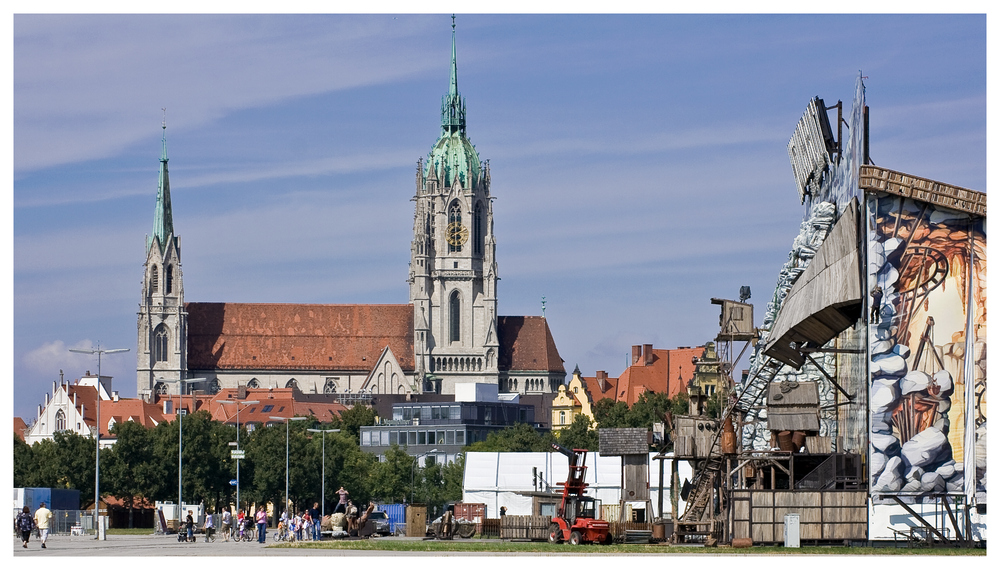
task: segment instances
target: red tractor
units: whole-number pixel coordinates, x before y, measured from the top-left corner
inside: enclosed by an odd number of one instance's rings
[[[586,542],[593,543],[610,544],[612,540],[608,522],[597,518],[595,498],[583,496],[588,485],[584,482],[586,469],[586,458],[587,450],[575,449],[571,451],[553,442],[552,447],[569,458],[569,472],[567,481],[560,483],[563,487],[562,499],[558,509],[549,526],[549,543],[559,543],[565,541],[575,545]]]

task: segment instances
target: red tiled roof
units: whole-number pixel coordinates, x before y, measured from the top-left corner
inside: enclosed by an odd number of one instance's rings
[[[582,377],[586,386],[586,390],[590,396],[592,402],[595,403],[601,399],[608,398],[615,399],[618,378],[613,378],[609,377],[605,379],[605,383],[603,389],[597,377]]]
[[[629,367],[621,374],[615,387],[614,400],[626,402],[629,406],[633,405],[644,391],[666,393],[670,398],[685,390],[689,381],[694,378],[695,366],[691,359],[700,357],[705,348],[701,347],[670,349],[653,349],[652,363],[645,366],[642,359]]]
[[[503,316],[498,318],[497,329],[499,340],[499,352],[498,365],[501,370],[514,371],[541,371],[565,373],[565,369],[544,316]]]
[[[116,422],[134,421],[147,428],[151,428],[165,420],[161,407],[147,403],[140,399],[120,399],[116,402],[112,400],[102,400],[101,409],[102,437],[107,437],[106,428],[109,419],[114,418]]]
[[[274,422],[271,417],[315,416],[319,421],[326,423],[339,416],[347,407],[335,401],[333,395],[304,395],[293,388],[265,389],[247,389],[245,400],[252,401],[256,400],[261,403],[240,407],[239,420],[241,424],[251,423],[262,424]],[[224,389],[214,396],[207,404],[209,410],[212,414],[213,419],[226,423],[236,423],[236,404],[221,404],[217,400],[238,400],[237,389]]]
[[[94,426],[96,421],[96,413],[97,391],[95,387],[91,386],[67,385],[67,397],[70,402],[74,402],[74,395],[76,398],[76,407],[78,411],[83,405],[83,418],[85,423],[89,426]]]
[[[413,305],[252,304],[248,303],[187,303],[188,319],[188,368],[192,370],[241,369],[296,370],[347,370],[368,371],[387,345],[404,370],[414,370],[413,343]]]
[[[24,435],[28,429],[26,422],[20,417],[14,417],[14,435],[23,441],[24,439]]]

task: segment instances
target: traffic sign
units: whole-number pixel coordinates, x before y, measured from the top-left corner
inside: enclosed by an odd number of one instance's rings
[[[229,481],[229,484],[232,486],[236,486],[238,483],[239,482],[235,479],[233,479]]]
[[[245,450],[240,449],[242,450],[231,450],[231,458],[234,459],[244,459],[245,457]]]

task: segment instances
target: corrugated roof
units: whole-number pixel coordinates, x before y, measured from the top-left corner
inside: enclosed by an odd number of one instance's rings
[[[194,370],[231,369],[304,370],[347,370],[368,371],[387,345],[404,370],[414,370],[412,305],[361,305],[220,303],[187,303],[188,319],[188,368]]]
[[[566,373],[564,366],[545,318],[538,316],[503,316],[498,318],[497,329],[499,340],[499,352],[498,365],[501,370],[514,371],[541,371]]]

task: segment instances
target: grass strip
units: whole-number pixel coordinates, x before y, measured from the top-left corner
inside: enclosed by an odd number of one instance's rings
[[[449,552],[494,553],[579,554],[592,555],[641,554],[731,556],[819,555],[836,556],[873,555],[877,556],[898,555],[966,556],[984,556],[987,549],[866,547],[802,547],[797,549],[774,546],[762,546],[737,549],[729,547],[710,548],[639,544],[601,545],[585,545],[551,544],[539,542],[418,541],[378,540],[333,541],[286,543],[272,545],[268,548],[299,548],[368,551],[445,553]]]

